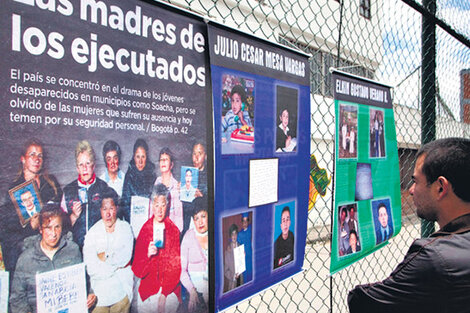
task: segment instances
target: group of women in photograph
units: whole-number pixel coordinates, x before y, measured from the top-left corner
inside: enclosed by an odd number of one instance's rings
[[[198,312],[207,310],[208,294],[208,218],[206,194],[207,190],[206,157],[204,144],[198,143],[193,146],[192,166],[199,170],[199,180],[194,199],[191,203],[183,203],[180,199],[181,184],[176,180],[173,174],[175,159],[173,152],[166,146],[159,151],[159,167],[151,162],[149,147],[145,139],[136,139],[133,149],[133,154],[125,175],[121,168],[122,152],[120,146],[115,141],[109,140],[103,145],[102,154],[107,169],[98,177],[95,172],[96,163],[94,150],[87,141],[80,141],[76,147],[75,156],[78,178],[62,188],[56,178],[48,172],[45,166],[45,147],[40,141],[33,139],[26,142],[19,158],[20,166],[18,173],[10,188],[28,181],[34,181],[38,191],[38,196],[44,204],[55,203],[67,214],[69,227],[73,235],[73,239],[82,251],[88,231],[103,217],[104,224],[102,195],[111,189],[119,196],[116,206],[120,223],[131,223],[131,207],[134,195],[149,200],[149,219],[143,225],[138,234],[134,232],[131,244],[133,248],[130,262],[123,266],[131,268],[134,275],[132,290],[134,299],[128,299],[132,304],[129,310],[133,312]],[[23,242],[26,237],[38,235],[39,224],[38,216],[32,216],[24,227],[20,224],[19,217],[9,197],[1,207],[0,237],[5,269],[10,272],[10,279],[14,279],[16,263],[23,249]],[[157,242],[157,232],[161,231],[161,240]],[[100,303],[99,294],[96,308]]]

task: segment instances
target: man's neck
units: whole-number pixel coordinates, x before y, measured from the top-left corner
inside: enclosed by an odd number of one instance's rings
[[[447,199],[442,201],[441,206],[438,212],[440,213],[436,220],[438,224],[441,229],[450,222],[455,219],[459,217],[470,213],[470,203],[462,201],[461,199],[452,194]]]

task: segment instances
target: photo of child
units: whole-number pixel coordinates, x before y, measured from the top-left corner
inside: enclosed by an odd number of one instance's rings
[[[231,75],[222,75],[222,108],[221,131],[222,153],[225,154],[253,153],[254,143],[254,80],[239,77]]]

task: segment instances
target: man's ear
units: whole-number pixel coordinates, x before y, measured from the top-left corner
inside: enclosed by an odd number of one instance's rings
[[[436,181],[437,187],[438,197],[439,201],[441,199],[449,193],[452,189],[450,182],[444,177],[443,176],[439,176]]]

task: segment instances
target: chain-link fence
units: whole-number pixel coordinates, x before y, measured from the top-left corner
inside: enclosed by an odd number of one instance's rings
[[[382,279],[388,275],[401,259],[414,238],[429,232],[415,215],[415,209],[407,190],[414,165],[414,156],[421,143],[437,138],[453,136],[470,137],[470,126],[463,122],[462,98],[464,94],[461,71],[470,68],[470,2],[452,0],[365,0],[171,0],[172,4],[183,7],[229,26],[266,39],[300,49],[310,54],[312,130],[311,152],[315,155],[320,167],[333,174],[334,107],[330,85],[330,68],[335,67],[347,72],[380,81],[393,87],[395,115],[400,163],[402,198],[402,231],[386,247],[330,277],[329,267],[332,184],[328,187],[327,194],[318,198],[309,215],[308,236],[303,273],[240,304],[229,311],[244,312],[347,312],[346,293],[357,284]]]

